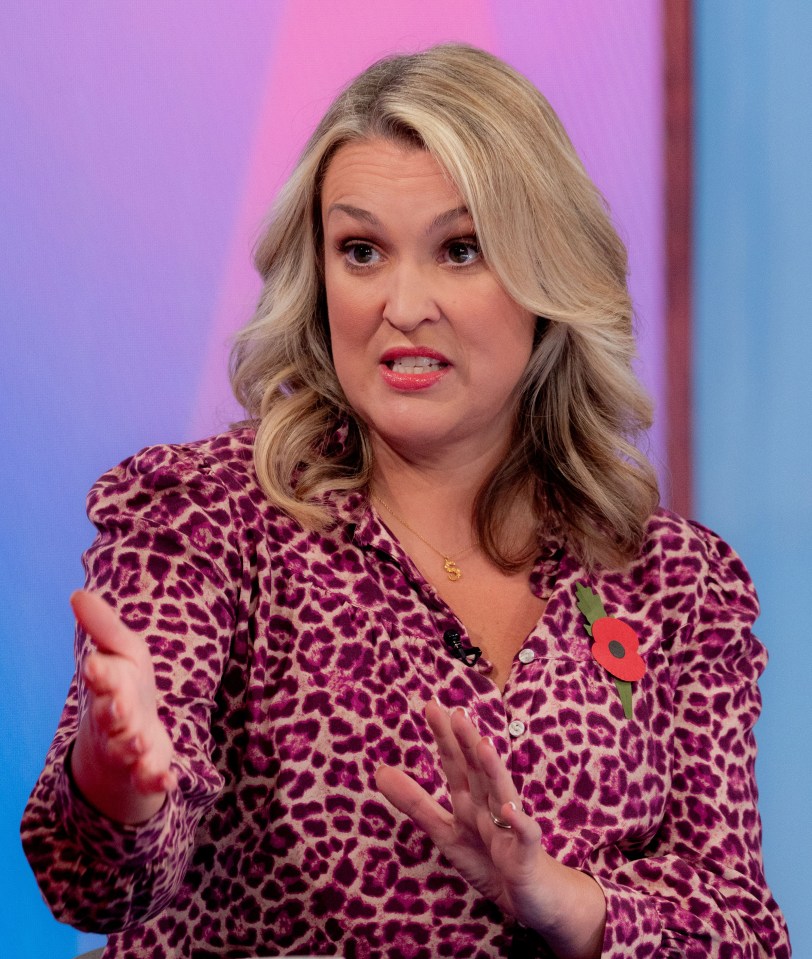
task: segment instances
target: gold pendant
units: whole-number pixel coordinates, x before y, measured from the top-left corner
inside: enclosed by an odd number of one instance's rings
[[[444,569],[449,580],[453,582],[458,581],[462,575],[461,571],[455,562],[450,558],[446,557],[444,560]]]

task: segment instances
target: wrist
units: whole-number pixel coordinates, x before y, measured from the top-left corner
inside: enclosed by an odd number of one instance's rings
[[[600,885],[588,874],[548,858],[546,866],[548,874],[541,886],[536,908],[516,915],[517,921],[523,926],[541,935],[555,959],[600,959],[602,949],[606,919],[606,901]]]

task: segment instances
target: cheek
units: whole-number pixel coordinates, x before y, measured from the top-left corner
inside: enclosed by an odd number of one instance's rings
[[[359,389],[364,380],[363,371],[365,348],[369,342],[371,334],[362,304],[358,296],[342,287],[340,283],[328,284],[326,286],[326,300],[332,359],[337,378],[348,400],[353,403],[359,399]]]
[[[356,360],[357,354],[352,343],[339,329],[332,337],[332,353],[333,367],[340,386],[346,398],[354,407],[358,403],[360,383],[364,382]]]
[[[536,328],[536,318],[529,312],[517,307],[516,303],[502,295],[493,298],[486,315],[486,326],[483,338],[491,348],[494,358],[505,372],[512,372],[519,375],[524,371],[534,348]]]
[[[328,325],[332,353],[337,369],[342,365],[346,355],[351,352],[351,346],[354,336],[352,317],[354,312],[344,297],[338,294],[334,289],[331,293],[328,289],[326,298]]]
[[[358,342],[368,338],[373,327],[370,305],[357,285],[341,282],[341,278],[332,281],[328,272],[325,287],[329,330],[334,349],[338,348],[340,343]]]
[[[344,304],[346,297],[339,282],[338,283],[332,271],[328,265],[325,272],[325,301],[327,308],[328,323],[331,335],[333,337],[342,324],[342,318],[344,311]]]

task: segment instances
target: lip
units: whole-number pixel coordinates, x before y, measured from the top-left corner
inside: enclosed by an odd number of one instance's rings
[[[428,389],[444,377],[449,371],[452,365],[446,357],[437,351],[427,347],[396,347],[385,351],[380,358],[380,369],[382,378],[387,385],[396,390],[408,392]],[[423,373],[403,373],[392,370],[388,364],[392,363],[399,359],[417,356],[435,360],[443,364],[443,368]]]
[[[447,366],[451,365],[450,361],[442,354],[435,350],[427,347],[418,347],[401,347],[391,348],[385,351],[379,360],[383,364],[391,363],[401,358],[410,357],[422,356],[439,361]]]

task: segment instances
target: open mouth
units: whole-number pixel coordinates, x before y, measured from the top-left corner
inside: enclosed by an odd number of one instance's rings
[[[418,356],[408,356],[388,361],[384,364],[394,372],[404,374],[415,374],[439,371],[449,365],[433,358]]]

